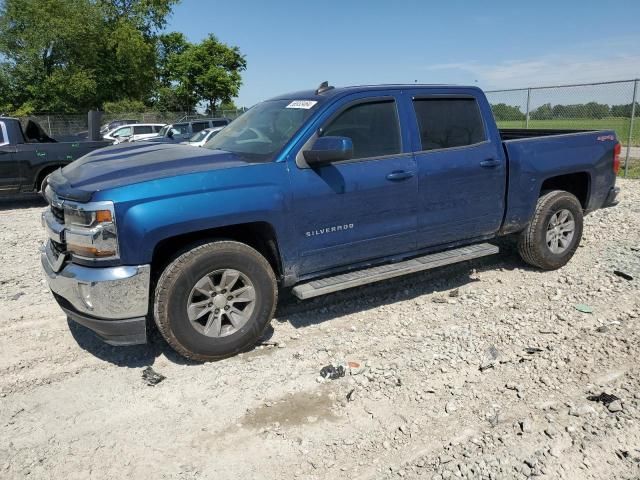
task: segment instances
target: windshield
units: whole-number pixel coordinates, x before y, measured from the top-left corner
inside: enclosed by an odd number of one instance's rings
[[[189,140],[189,142],[199,142],[205,139],[205,138],[210,131],[211,130],[203,130],[193,135]]]
[[[273,158],[308,118],[317,102],[308,101],[274,100],[260,103],[253,107],[231,123],[205,144],[205,148],[222,150],[250,157],[260,161],[271,161]]]

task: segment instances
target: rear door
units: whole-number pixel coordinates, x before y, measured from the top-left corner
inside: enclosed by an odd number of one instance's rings
[[[423,95],[417,92],[412,99],[418,132],[415,137],[418,142],[415,156],[418,170],[419,198],[418,230],[417,239],[419,248],[491,235],[499,229],[504,215],[506,179],[506,161],[499,142],[491,141],[490,126],[485,120],[476,97],[472,95]]]
[[[16,147],[9,145],[7,131],[4,122],[0,122],[0,194],[7,193],[13,193],[18,191],[20,187],[21,179],[20,165],[15,156]]]
[[[311,273],[414,250],[415,246],[417,195],[416,165],[411,150],[410,142],[400,121],[404,117],[398,95],[390,93],[380,97],[351,100],[336,108],[329,118],[321,122],[319,131],[308,140],[302,150],[311,146],[317,136],[343,136],[351,138],[354,146],[354,158],[312,168],[301,166],[301,152],[290,169],[293,198],[293,213],[296,231],[296,244],[300,246],[299,275]]]

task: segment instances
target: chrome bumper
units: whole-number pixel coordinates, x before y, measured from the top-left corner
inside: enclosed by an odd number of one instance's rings
[[[101,320],[114,320],[129,319],[147,316],[148,310],[150,279],[150,265],[95,268],[85,267],[71,263],[64,265],[59,265],[60,259],[52,250],[50,241],[41,248],[41,262],[50,289],[58,296],[65,300],[70,305],[62,305],[66,311],[72,309],[77,312]]]

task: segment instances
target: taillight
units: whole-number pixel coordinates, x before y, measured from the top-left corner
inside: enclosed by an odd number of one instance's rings
[[[616,174],[617,175],[620,168],[620,163],[621,143],[617,142],[614,148],[613,164],[613,168],[614,174]]]

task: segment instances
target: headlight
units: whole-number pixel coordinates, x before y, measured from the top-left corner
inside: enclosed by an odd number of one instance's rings
[[[64,205],[65,239],[67,250],[75,256],[88,259],[105,258],[113,259],[118,258],[118,243],[113,204],[109,202],[99,202],[94,204],[78,205]]]

